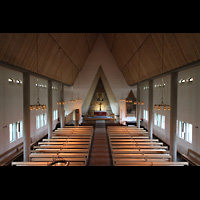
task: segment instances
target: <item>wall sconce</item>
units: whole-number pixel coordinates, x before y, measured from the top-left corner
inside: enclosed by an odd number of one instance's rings
[[[17,85],[21,85],[22,83],[22,81],[18,79],[16,81]]]
[[[193,82],[194,78],[193,80],[193,77],[190,77],[186,79],[186,82],[188,82],[186,83]]]
[[[12,84],[13,83],[15,83],[15,80],[12,78],[8,78],[8,82]]]

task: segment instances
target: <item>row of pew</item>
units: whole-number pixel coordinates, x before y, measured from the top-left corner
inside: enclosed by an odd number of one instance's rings
[[[67,126],[63,128],[59,128],[53,132],[53,135],[51,139],[43,139],[42,142],[38,142],[38,145],[33,147],[30,154],[29,158],[29,162],[12,162],[12,166],[85,166],[87,165],[94,131],[92,126]]]
[[[184,166],[189,164],[186,162],[171,162],[171,157],[168,150],[168,147],[163,145],[163,142],[159,142],[159,139],[150,139],[147,131],[142,128],[138,128],[135,126],[107,126],[107,133],[108,135],[110,148],[112,156],[113,165],[116,166]]]

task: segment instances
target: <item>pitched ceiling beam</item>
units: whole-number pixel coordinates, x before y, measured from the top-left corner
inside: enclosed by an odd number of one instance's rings
[[[116,32],[114,36],[113,35],[113,40],[111,48],[110,52],[111,51],[112,53],[114,43],[116,36]]]
[[[90,53],[90,51],[91,51],[87,37],[86,32],[85,34],[86,42]]]
[[[62,51],[69,60],[75,67],[78,71],[79,72],[80,71],[78,67],[76,65],[68,55],[59,44],[50,32],[49,35],[54,41]]]
[[[121,72],[124,68],[125,67],[126,67],[130,61],[131,61],[134,56],[140,49],[147,39],[150,37],[151,33],[149,33],[149,34],[140,45],[129,59],[125,65],[121,68]]]

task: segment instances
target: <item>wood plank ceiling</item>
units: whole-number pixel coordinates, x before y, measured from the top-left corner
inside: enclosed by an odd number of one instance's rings
[[[180,67],[198,60],[200,59],[200,33],[104,33],[103,35],[109,48],[113,55],[128,84],[131,85],[163,73]],[[163,59],[163,66],[162,63],[162,57]]]
[[[65,83],[72,86],[79,72],[82,68],[85,61],[89,53],[92,49],[96,39],[98,35],[97,33],[0,33],[0,60],[5,62],[44,76]]]
[[[42,75],[72,86],[79,72],[82,68],[84,63],[93,47],[99,33],[0,33],[0,60],[19,67]],[[131,85],[171,70],[199,60],[200,58],[200,33],[102,33],[109,49],[113,55],[119,68],[123,74],[128,84]],[[163,59],[163,66],[162,63],[162,57]]]

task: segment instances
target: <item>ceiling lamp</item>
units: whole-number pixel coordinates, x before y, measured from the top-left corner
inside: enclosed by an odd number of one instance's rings
[[[65,101],[57,101],[57,105],[59,105],[63,104],[64,105],[68,103]]]
[[[160,104],[156,104],[154,105],[154,109],[161,110],[162,107],[164,111],[165,110],[169,110],[171,109],[170,105],[164,104],[164,100],[163,95],[165,84],[163,80],[163,77],[162,79],[162,84],[158,84],[157,88],[158,87],[161,87],[162,93],[161,99],[161,103]],[[163,36],[162,49],[162,74],[163,72],[163,65],[164,67],[163,62],[164,47],[164,34],[163,32]]]
[[[38,78],[37,80],[37,85],[36,83],[37,91],[37,103],[33,105],[30,105],[30,110],[37,110],[41,109],[42,110],[46,110],[47,108],[48,107],[44,104],[40,104],[39,97],[39,89],[41,86],[42,85],[38,84]],[[38,72],[38,33],[37,35],[37,39],[36,43],[37,51],[37,74]]]
[[[144,105],[144,102],[142,101],[134,101],[134,105]]]

